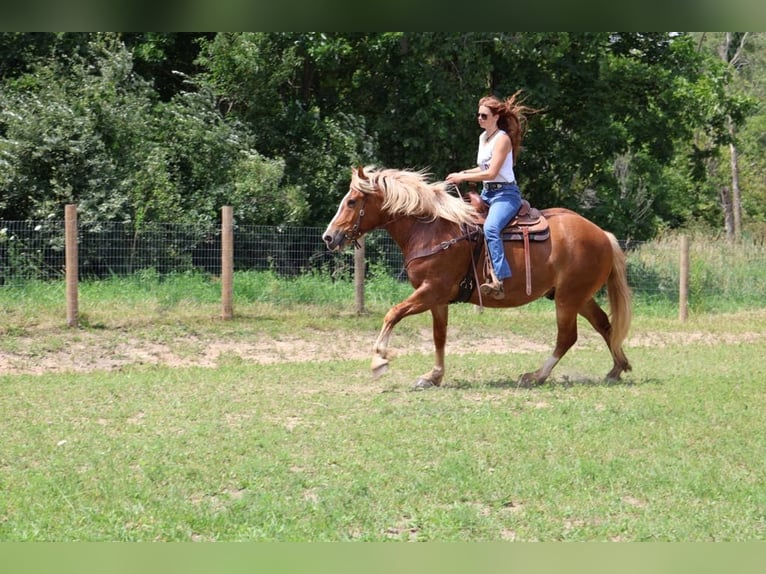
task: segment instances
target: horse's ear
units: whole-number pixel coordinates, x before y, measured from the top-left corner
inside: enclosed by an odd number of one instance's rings
[[[360,179],[364,180],[368,179],[365,173],[364,174],[364,169],[361,165],[357,167],[357,175]]]

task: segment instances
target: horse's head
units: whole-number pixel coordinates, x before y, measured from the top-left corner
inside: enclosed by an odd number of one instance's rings
[[[341,249],[351,242],[357,245],[357,239],[367,232],[381,225],[380,214],[381,201],[374,182],[365,173],[361,166],[352,172],[352,177],[349,190],[340,203],[337,212],[329,224],[323,235],[323,239],[329,249],[335,251]]]
[[[444,182],[428,183],[426,171],[398,170],[377,170],[360,167],[352,171],[350,189],[339,205],[338,210],[322,236],[329,249],[338,251],[349,242],[354,242],[368,231],[385,226],[396,220],[413,217],[426,221],[442,219],[458,224],[475,225],[477,214],[475,209],[460,199],[449,195]]]

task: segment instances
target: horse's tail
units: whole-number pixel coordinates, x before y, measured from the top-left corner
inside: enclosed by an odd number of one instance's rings
[[[631,293],[627,281],[626,258],[616,238],[613,234],[606,232],[612,246],[613,256],[612,269],[607,279],[607,288],[611,317],[610,346],[615,361],[622,366],[624,371],[630,371],[631,367],[622,349],[622,345],[628,334],[632,318]]]

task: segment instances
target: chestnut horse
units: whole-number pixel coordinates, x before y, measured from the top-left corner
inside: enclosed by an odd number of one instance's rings
[[[477,211],[468,203],[449,194],[444,182],[429,183],[425,172],[360,168],[352,171],[350,188],[322,236],[329,250],[339,250],[373,229],[385,228],[402,251],[409,279],[415,290],[411,295],[388,311],[373,349],[372,368],[375,377],[387,370],[389,340],[394,326],[406,316],[431,310],[436,365],[417,380],[416,389],[441,385],[445,371],[445,349],[449,304],[457,298],[459,285],[471,267],[477,236]],[[505,299],[481,298],[476,288],[467,300],[490,307],[517,307],[544,296],[554,299],[558,332],[554,351],[538,370],[521,375],[518,385],[529,386],[543,383],[556,365],[577,340],[577,314],[583,315],[604,339],[613,359],[613,366],[606,377],[614,381],[631,368],[622,348],[631,322],[631,294],[627,283],[625,257],[614,236],[578,214],[563,208],[541,210],[549,223],[550,239],[540,242],[530,242],[528,258],[531,272],[531,289],[527,287],[524,243],[517,241],[505,242],[505,250],[513,275],[504,281]],[[605,283],[607,288],[611,321],[593,297]],[[477,263],[475,271],[478,284],[485,282],[483,266]]]

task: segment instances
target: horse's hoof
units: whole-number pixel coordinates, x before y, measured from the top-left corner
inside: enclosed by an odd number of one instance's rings
[[[423,378],[419,378],[413,387],[413,390],[418,391],[426,390],[431,389],[436,387],[437,385],[431,381]]]
[[[541,385],[545,380],[540,380],[536,377],[535,373],[526,373],[521,375],[517,382],[517,388],[532,388]]]
[[[621,381],[621,377],[622,369],[614,369],[606,375],[605,380],[608,383],[617,383]]]
[[[372,374],[375,379],[379,378],[387,372],[389,364],[388,360],[381,358],[376,357],[372,362]]]

